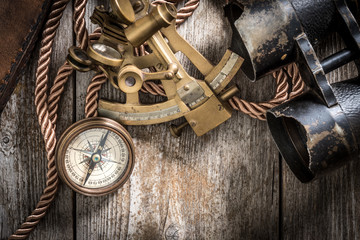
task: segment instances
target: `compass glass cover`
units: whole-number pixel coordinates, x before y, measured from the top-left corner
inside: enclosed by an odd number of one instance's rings
[[[108,187],[112,185],[122,178],[127,169],[129,161],[129,152],[126,144],[121,136],[110,130],[101,128],[94,128],[82,132],[72,139],[72,140],[69,144],[65,153],[65,170],[68,176],[73,182],[82,187],[93,189]]]

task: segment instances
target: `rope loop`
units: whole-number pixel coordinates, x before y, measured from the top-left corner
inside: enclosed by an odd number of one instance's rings
[[[55,0],[51,7],[50,13],[43,32],[36,76],[35,100],[36,110],[41,131],[44,139],[47,155],[48,162],[47,179],[45,188],[36,207],[20,227],[9,239],[26,239],[44,216],[53,200],[58,189],[58,177],[55,165],[55,149],[57,141],[55,132],[57,119],[57,114],[62,93],[64,92],[64,87],[73,71],[72,67],[68,63],[64,63],[60,68],[48,95],[48,76],[54,39],[62,17],[69,0]],[[277,90],[274,98],[268,102],[258,103],[246,101],[237,97],[233,97],[230,101],[231,106],[235,109],[249,115],[254,118],[265,120],[265,112],[269,109],[284,102],[285,101],[302,93],[305,85],[301,78],[299,71],[295,64],[293,64],[273,74],[277,84]],[[76,0],[74,6],[74,30],[76,35],[76,39],[81,49],[86,49],[89,41],[95,40],[99,38],[101,32],[98,28],[94,33],[89,36],[86,28],[84,19],[87,0]],[[101,87],[107,80],[104,74],[99,74],[94,76],[89,85],[87,91],[85,111],[87,117],[92,117],[97,116],[97,101]],[[190,0],[185,3],[184,7],[179,9],[176,22],[177,26],[181,25],[186,19],[190,17],[200,4],[200,0]],[[155,95],[166,96],[163,86],[154,82],[145,82],[141,90],[143,92]],[[147,53],[144,46],[140,46],[136,52],[140,55],[146,55]],[[289,94],[289,75],[292,79],[292,90]],[[153,4],[164,2],[164,0],[155,0]],[[184,0],[171,0],[177,3]]]

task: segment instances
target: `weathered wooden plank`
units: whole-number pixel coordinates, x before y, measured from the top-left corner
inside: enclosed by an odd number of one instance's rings
[[[45,185],[47,160],[43,141],[38,124],[34,102],[35,75],[38,52],[37,48],[25,70],[18,86],[0,119],[0,159],[1,163],[0,168],[0,239],[5,239],[14,232],[31,212],[37,203]],[[30,239],[73,239],[72,210],[72,192],[64,186],[60,186],[60,190],[54,203],[50,209],[46,217],[40,223],[37,229],[30,235]],[[71,27],[72,23],[71,16],[73,7],[69,6],[66,11],[55,44],[50,76],[54,78],[58,67],[63,63],[66,55],[66,49],[73,44],[72,31]],[[72,89],[71,84],[67,87],[64,99],[61,105],[61,111],[57,126],[60,133],[68,125],[72,122],[73,104]]]
[[[265,123],[254,120],[236,112],[232,119],[199,139],[187,128],[180,139],[170,137],[166,124],[128,128],[136,144],[137,160],[133,175],[128,183],[116,193],[106,197],[92,198],[76,195],[76,215],[72,215],[72,192],[61,184],[57,200],[45,219],[31,236],[32,239],[73,239],[74,234],[80,239],[123,239],[127,238],[160,239],[196,239],[200,238],[223,239],[241,238],[246,239],[272,239],[280,237],[287,239],[357,239],[359,235],[359,208],[356,203],[360,195],[357,173],[359,163],[353,163],[328,176],[306,185],[298,182],[283,161],[283,181],[279,182],[278,154],[275,149]],[[0,158],[3,163],[0,167],[2,185],[0,189],[0,239],[10,235],[33,208],[38,200],[45,182],[46,159],[41,135],[38,128],[33,101],[35,66],[35,57],[27,68],[18,88],[1,117],[0,146]],[[222,17],[221,2],[202,1],[199,10],[178,30],[185,38],[214,63],[219,61],[229,42],[229,27]],[[55,70],[63,61],[68,47],[72,44],[71,6],[67,11],[56,45],[51,76],[55,75]],[[258,100],[269,98],[273,89],[272,81],[266,80],[256,83],[249,83],[241,74],[238,78],[242,97]],[[73,83],[68,85],[62,106],[58,128],[60,132],[73,121]],[[82,119],[86,87],[92,74],[76,74],[76,119]],[[353,76],[357,73],[352,65],[330,74],[332,81]],[[339,39],[334,38],[317,51],[324,56],[340,47]],[[102,90],[102,96],[111,99],[122,98],[108,83]],[[186,59],[182,57],[181,61],[193,76],[200,77]],[[87,18],[96,4],[106,3],[89,1]],[[283,196],[279,200],[280,190]],[[74,233],[73,224],[77,225]]]
[[[330,175],[319,179],[309,184],[301,184],[294,176],[283,161],[284,166],[283,177],[284,175],[283,190],[283,229],[284,239],[358,239],[360,235],[359,227],[360,221],[359,217],[360,213],[358,205],[359,193],[359,163],[355,162],[350,164],[345,167],[334,172]],[[326,40],[326,44],[322,44],[317,50],[319,56],[325,57],[343,48],[339,38],[335,35]],[[329,79],[334,82],[350,78],[357,75],[357,70],[353,64],[344,67],[329,74]]]
[[[245,239],[256,238],[261,239],[268,238],[273,239],[278,237],[278,208],[279,202],[278,155],[265,124],[235,112],[233,118],[215,130],[198,139],[190,129],[186,129],[181,138],[176,139],[171,137],[166,124],[147,126],[127,127],[135,142],[137,158],[133,174],[129,182],[115,194],[106,197],[92,198],[76,195],[77,227],[77,239],[164,239],[232,239],[241,237]],[[198,10],[178,31],[209,59],[215,63],[219,60],[229,44],[230,28],[223,16],[221,1],[202,1]],[[241,96],[254,98],[253,100],[263,100],[270,97],[273,89],[273,80],[254,84],[242,78],[238,80],[241,87]],[[77,74],[77,119],[83,118],[83,106],[86,87],[90,79],[89,74]],[[111,99],[119,99],[121,95],[108,84],[102,89],[102,96]],[[193,76],[199,77],[197,71],[184,59],[180,60]],[[88,14],[96,4],[89,1]]]

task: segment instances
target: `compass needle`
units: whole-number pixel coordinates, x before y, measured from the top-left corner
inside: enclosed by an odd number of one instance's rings
[[[99,168],[100,168],[103,173],[104,171],[102,167],[101,164],[99,164]]]
[[[92,159],[88,158],[86,158],[86,159],[80,162],[80,164],[87,162],[88,162]]]
[[[94,152],[94,148],[93,147],[87,138],[87,141],[90,151]]]
[[[103,150],[102,153],[103,154],[111,150],[113,148],[110,148]]]
[[[72,189],[82,194],[93,196],[98,196],[107,194],[114,191],[120,187],[126,182],[130,175],[134,166],[133,143],[129,134],[119,123],[109,119],[96,117],[80,121],[71,126],[64,134],[58,144],[56,151],[56,162],[59,175]],[[120,156],[115,158],[114,162],[112,156]]]
[[[102,157],[102,160],[106,162],[117,163],[118,164],[122,164],[120,162],[114,161],[104,157]]]
[[[102,136],[96,151],[97,153],[101,154],[105,145],[106,142],[109,134],[111,132],[108,130],[105,135]]]
[[[83,182],[82,185],[85,186],[85,185],[92,173],[97,163],[97,162],[92,161],[89,167],[87,172],[86,177],[85,177]]]
[[[105,178],[107,177],[102,167],[101,163],[99,163],[99,167],[101,170]]]
[[[80,149],[78,149],[70,147],[69,149],[80,152],[89,157],[91,157],[93,153],[89,151]]]

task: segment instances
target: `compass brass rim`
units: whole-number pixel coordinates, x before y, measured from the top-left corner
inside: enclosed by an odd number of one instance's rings
[[[81,120],[75,123],[65,130],[58,142],[55,153],[56,161],[56,167],[59,175],[63,182],[64,182],[73,190],[81,194],[88,196],[101,196],[109,194],[114,192],[123,186],[127,181],[130,177],[134,167],[135,159],[134,144],[130,135],[126,129],[122,125],[115,121],[107,118],[101,117],[94,117]],[[71,180],[65,168],[65,155],[68,148],[73,139],[83,132],[94,128],[98,128],[110,130],[122,138],[129,152],[128,157],[128,161],[124,171],[117,181],[110,185],[105,187],[95,188],[88,188],[80,186]]]

